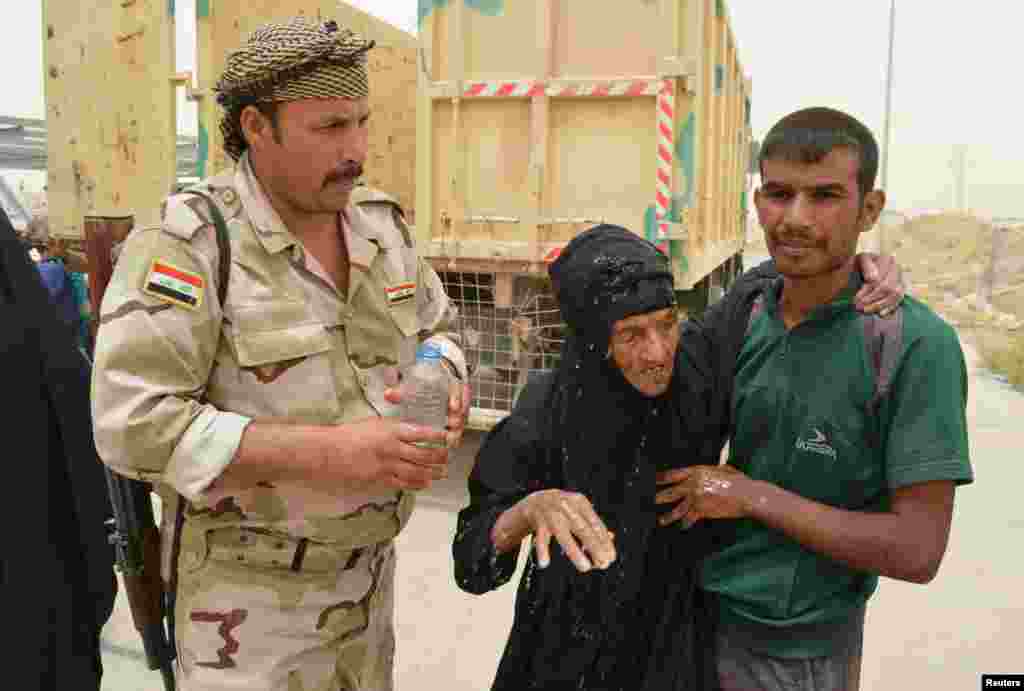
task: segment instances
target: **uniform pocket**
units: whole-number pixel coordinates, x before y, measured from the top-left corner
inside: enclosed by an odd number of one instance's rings
[[[240,367],[244,369],[275,363],[287,363],[327,352],[333,348],[329,335],[321,323],[312,323],[266,331],[237,331],[234,335],[233,342]]]
[[[337,341],[323,322],[312,315],[306,305],[298,302],[286,302],[279,304],[266,304],[234,311],[227,337],[232,357],[223,357],[212,377],[216,385],[211,390],[211,402],[227,409],[253,417],[280,417],[311,423],[333,422],[339,411],[335,375]]]
[[[237,310],[235,316],[232,339],[239,365],[244,368],[294,360],[328,352],[333,345],[323,323],[311,317],[306,306],[301,303],[287,302]]]

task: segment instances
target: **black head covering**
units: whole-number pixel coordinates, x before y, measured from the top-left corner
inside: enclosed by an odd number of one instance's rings
[[[607,349],[613,323],[627,317],[675,306],[673,282],[667,259],[653,244],[618,226],[600,225],[577,236],[569,243],[548,270],[564,321],[580,343],[600,349]]]
[[[584,232],[569,243],[549,270],[568,333],[542,409],[550,413],[541,424],[545,467],[557,469],[564,489],[585,494],[615,536],[617,559],[607,570],[580,574],[555,544],[550,565],[541,571],[532,556],[523,580],[535,579],[527,588],[526,616],[516,618],[530,647],[505,656],[502,665],[519,664],[524,671],[521,688],[669,690],[713,688],[694,656],[694,560],[677,550],[681,530],[658,529],[654,500],[656,471],[684,464],[671,452],[688,439],[678,407],[678,373],[666,394],[650,399],[629,383],[608,355],[612,326],[620,319],[675,306],[672,277],[666,257],[652,244],[621,227],[602,225]]]

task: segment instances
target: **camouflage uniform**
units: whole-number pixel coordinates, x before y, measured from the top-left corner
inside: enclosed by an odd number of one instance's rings
[[[401,491],[335,493],[304,487],[265,484],[231,496],[207,489],[233,459],[246,424],[254,418],[331,426],[395,412],[383,398],[384,388],[397,383],[397,367],[410,363],[421,336],[436,341],[464,380],[465,366],[461,352],[444,330],[455,315],[436,274],[418,255],[397,205],[383,195],[357,187],[344,216],[351,271],[347,291],[341,292],[279,219],[244,154],[235,169],[198,185],[214,197],[228,224],[233,259],[225,305],[217,297],[218,249],[206,201],[184,193],[167,199],[161,226],[136,229],[126,240],[102,305],[93,388],[96,445],[104,461],[119,472],[164,486],[164,577],[169,579],[172,520],[177,492],[188,499],[179,555],[176,618],[180,689],[383,690],[392,688],[394,538],[409,518],[415,496]],[[173,292],[161,294],[162,280]]]

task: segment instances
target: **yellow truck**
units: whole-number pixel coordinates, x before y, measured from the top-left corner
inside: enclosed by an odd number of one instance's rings
[[[175,73],[175,0],[44,0],[50,234],[81,250],[100,228],[123,234],[135,223],[149,222],[176,181],[177,92],[184,91],[199,107],[196,177],[205,177],[228,165],[217,126],[219,112],[211,89],[229,54],[260,24],[297,15],[336,20],[378,41],[370,56],[372,116],[366,182],[400,200],[427,256],[460,308],[461,327],[473,372],[472,427],[486,430],[507,413],[529,374],[556,363],[561,337],[557,308],[545,279],[547,265],[573,236],[597,222],[618,223],[654,241],[670,256],[682,305],[699,311],[741,271],[746,228],[750,133],[751,83],[742,70],[725,0],[417,0],[418,36],[408,33],[337,0],[196,0],[197,52],[196,73]],[[92,242],[90,264],[106,271],[106,245]]]
[[[576,233],[600,221],[621,225],[657,243],[670,257],[682,305],[699,311],[740,271],[746,234],[746,194],[751,142],[749,126],[751,84],[742,71],[723,0],[558,0],[421,0],[419,20],[420,63],[417,140],[416,225],[421,249],[439,272],[451,296],[460,303],[464,336],[474,371],[472,426],[485,429],[506,414],[531,371],[549,368],[557,359],[561,339],[557,308],[545,279],[547,265]]]

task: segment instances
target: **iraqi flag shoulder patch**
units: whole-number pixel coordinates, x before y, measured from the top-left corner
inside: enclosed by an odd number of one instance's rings
[[[143,285],[143,292],[165,302],[192,310],[198,309],[202,302],[205,285],[205,281],[199,274],[181,269],[164,260],[156,259],[152,263]]]
[[[404,283],[386,288],[388,302],[391,306],[405,302],[414,298],[416,289],[416,283]]]

